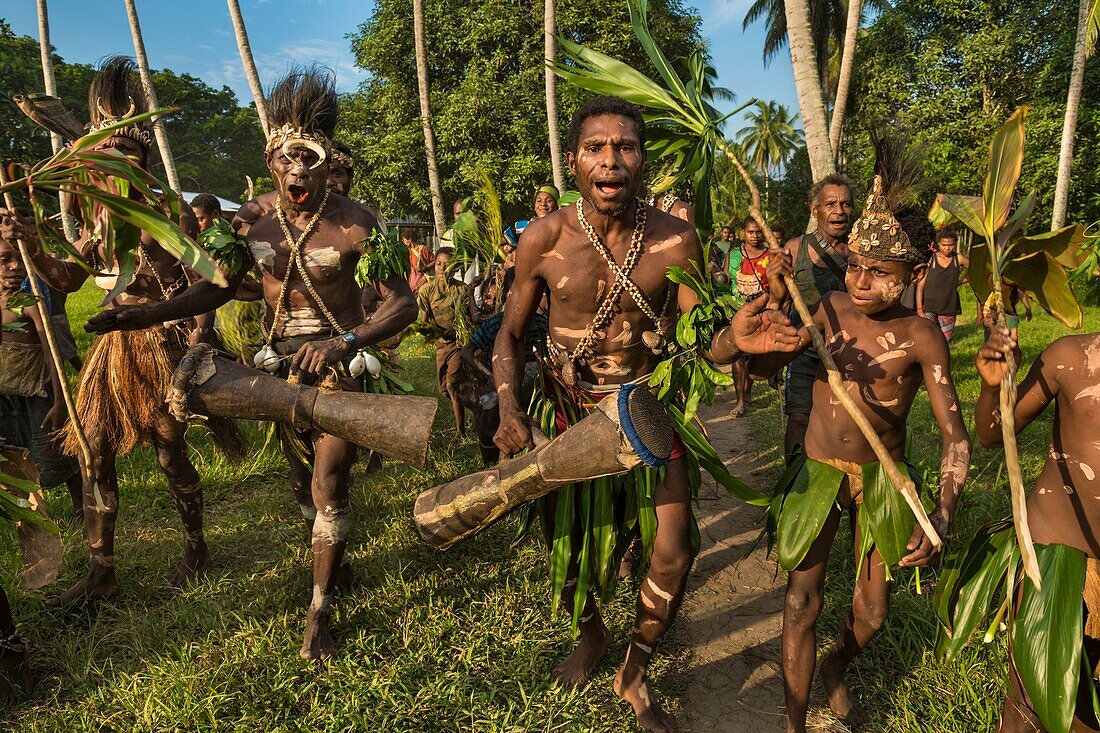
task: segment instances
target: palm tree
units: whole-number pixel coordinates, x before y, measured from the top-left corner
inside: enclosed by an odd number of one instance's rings
[[[847,21],[842,50],[842,55],[836,93],[830,126],[830,143],[835,157],[839,158],[841,138],[849,88],[853,69],[858,32],[862,13],[862,0],[849,0],[847,11]]]
[[[737,137],[746,161],[765,177],[765,209],[769,200],[770,178],[786,164],[799,143],[799,137],[793,126],[798,115],[791,117],[789,108],[773,101],[765,102],[757,100],[754,109],[750,108],[745,115],[748,124],[737,132]]]
[[[788,39],[795,82],[813,178],[819,180],[835,171],[834,157],[828,133],[822,87],[811,25],[809,0],[785,0],[784,5]]]
[[[435,140],[430,118],[430,94],[424,25],[423,0],[413,0],[413,17],[415,52],[420,107],[424,138],[426,159],[433,209],[434,220],[437,236],[443,236],[446,227],[441,186],[435,148]]]
[[[545,91],[551,163],[554,185],[560,192],[565,190],[565,178],[562,164],[558,120],[558,111],[556,95],[556,75],[553,71],[553,65],[556,61],[556,13],[555,0],[545,0],[544,9],[544,52],[546,65],[545,72]]]
[[[1097,31],[1100,26],[1100,0],[1080,0],[1075,48],[1066,105],[1062,134],[1051,226],[1053,230],[1064,226],[1067,210],[1071,168],[1077,115],[1083,86],[1085,61],[1095,50]]]
[[[153,84],[147,56],[142,36],[134,0],[125,0],[127,13],[135,50],[135,54],[141,78],[146,94],[153,109],[159,108]],[[154,133],[169,186],[176,192],[181,190],[172,154],[162,118],[158,116],[153,118]]]
[[[39,41],[45,93],[54,97],[58,96],[52,56],[52,49],[50,39],[47,0],[38,0],[37,5],[39,28]],[[69,194],[62,192],[60,196],[64,236],[69,242],[74,242],[77,237],[75,221],[68,212],[68,206]],[[51,132],[50,136],[53,153],[57,154],[63,146],[64,142],[59,134]]]
[[[246,29],[238,0],[227,0],[228,7],[234,28],[237,43],[242,62],[265,137],[269,135],[270,130],[268,120],[265,97],[251,50]]]

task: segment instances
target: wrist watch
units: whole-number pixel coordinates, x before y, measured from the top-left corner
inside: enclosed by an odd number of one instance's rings
[[[341,340],[348,345],[350,351],[354,350],[357,345],[357,339],[354,333],[349,331],[344,333],[340,337]]]

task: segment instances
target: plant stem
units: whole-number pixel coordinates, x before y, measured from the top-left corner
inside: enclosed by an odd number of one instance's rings
[[[1006,596],[996,613],[983,638],[985,643],[991,643],[995,636],[996,632],[1004,618],[1008,610],[1009,604],[1009,596]]]
[[[870,423],[851,397],[844,385],[839,371],[814,321],[796,284],[788,278],[786,283],[792,302],[811,338],[814,346],[827,372],[828,383],[835,397],[858,427],[893,484],[902,494],[928,539],[937,548],[942,547],[942,541],[932,524],[921,502],[913,481],[899,471],[895,461]],[[748,210],[761,228],[772,253],[781,252],[781,247],[761,211],[759,190],[739,159],[720,136],[718,142],[719,147],[737,169],[750,191],[753,200]]]
[[[68,381],[65,376],[64,362],[58,347],[49,312],[43,312],[41,320],[44,333],[54,366],[57,371],[62,394],[83,459],[81,467],[84,480],[95,486],[91,476],[92,462],[92,454],[77,413]],[[42,303],[46,302],[41,291],[35,270],[25,243],[17,239],[16,244],[27,272],[33,295]],[[15,208],[10,192],[4,191],[5,207],[14,214]],[[0,186],[6,185],[7,179],[4,167],[0,164]],[[97,492],[97,504],[103,502]]]

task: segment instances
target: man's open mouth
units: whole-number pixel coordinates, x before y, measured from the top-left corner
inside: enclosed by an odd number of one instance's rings
[[[624,189],[625,185],[622,181],[597,181],[595,184],[596,189],[605,196],[612,197],[618,194]]]
[[[296,204],[301,204],[305,202],[309,195],[309,190],[297,184],[292,184],[288,186],[288,194],[292,202]]]

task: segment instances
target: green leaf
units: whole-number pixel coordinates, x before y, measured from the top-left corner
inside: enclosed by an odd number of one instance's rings
[[[1079,328],[1083,322],[1083,313],[1069,282],[1067,273],[1050,254],[1044,251],[1024,258],[1012,260],[1004,265],[1003,276],[1034,296],[1044,310],[1070,328]]]
[[[980,527],[972,539],[963,547],[950,554],[945,562],[933,600],[933,607],[941,625],[936,644],[936,656],[943,661],[950,660],[966,645],[990,610],[998,589],[1002,587],[1016,542],[1012,521],[1001,521]]]
[[[1068,733],[1072,722],[1080,671],[1079,661],[1082,648],[1082,595],[1085,581],[1086,557],[1080,550],[1062,545],[1036,546],[1043,587],[1038,592],[1030,580],[1024,577],[1012,633],[1012,651],[1021,682],[1043,727],[1052,733]]]
[[[674,405],[668,404],[666,410],[674,422],[678,434],[688,451],[694,455],[702,468],[708,472],[718,484],[734,497],[751,505],[763,507],[769,505],[769,497],[751,487],[743,481],[731,475],[718,456],[714,448],[695,421],[687,419],[684,412]]]
[[[988,229],[984,215],[982,197],[941,193],[937,197],[930,219],[935,223],[939,221],[944,223],[939,226],[945,225],[950,222],[946,216],[938,212],[945,212],[978,234],[987,239],[992,239],[994,230]]]
[[[1023,258],[1039,252],[1045,252],[1050,255],[1064,268],[1075,269],[1085,261],[1088,252],[1083,249],[1087,239],[1085,229],[1078,223],[1057,230],[1036,235],[1020,237],[1013,241],[1011,248],[1012,257],[1016,259]]]
[[[107,306],[127,288],[133,280],[137,267],[137,258],[133,249],[127,249],[119,248],[115,254],[118,265],[118,274],[113,287],[100,303],[101,307]]]
[[[998,246],[1003,246],[1012,241],[1025,225],[1027,220],[1031,215],[1036,204],[1036,195],[1033,190],[1024,197],[1002,229],[997,234]]]
[[[969,264],[967,270],[968,280],[978,303],[983,304],[987,303],[992,292],[992,266],[989,246],[984,242],[975,242],[971,247],[969,255]]]
[[[879,463],[875,462],[863,466],[863,503],[861,507],[861,521],[869,521],[871,536],[885,565],[888,579],[891,571],[906,553],[906,546],[913,533],[915,518],[901,492],[896,489]],[[896,465],[900,471],[908,471],[908,466],[900,462]],[[865,547],[861,549],[865,554],[870,549]],[[913,477],[915,482],[919,481],[919,477]]]
[[[1023,104],[997,130],[991,143],[988,166],[983,188],[984,213],[983,218],[987,233],[993,233],[1002,228],[1008,218],[1015,189],[1020,176],[1024,150],[1024,122],[1030,108]]]
[[[605,592],[613,587],[618,569],[614,561],[615,535],[614,493],[616,489],[611,477],[603,477],[592,481],[593,500],[592,515],[592,523],[594,539],[594,561],[598,572],[597,585]]]
[[[784,570],[791,571],[798,567],[821,532],[836,502],[837,493],[845,476],[843,471],[807,457],[805,468],[796,475],[787,489],[778,523],[776,548],[779,564]]]

